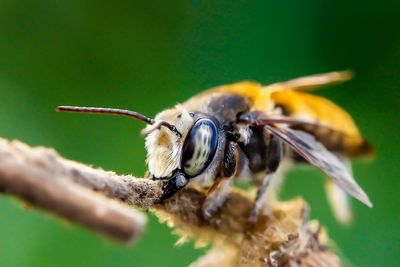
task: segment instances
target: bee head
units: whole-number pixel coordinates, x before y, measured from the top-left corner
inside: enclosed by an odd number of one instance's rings
[[[201,175],[209,177],[213,176],[217,171],[222,154],[225,141],[225,137],[221,132],[219,122],[214,118],[201,113],[190,113],[180,105],[174,108],[166,110],[160,113],[153,119],[147,117],[137,112],[126,110],[106,108],[63,106],[58,107],[56,111],[122,115],[137,119],[145,122],[149,125],[143,130],[147,152],[147,163],[149,172],[152,177],[156,179],[167,179],[178,173],[186,179],[196,177]]]
[[[223,136],[220,132],[220,127],[217,120],[201,113],[189,113],[183,107],[178,105],[177,107],[162,112],[156,116],[155,121],[165,121],[175,126],[182,136],[175,134],[167,128],[163,127],[158,127],[157,124],[147,126],[144,131],[146,138],[147,160],[148,168],[151,175],[156,179],[163,179],[168,178],[178,171],[187,178],[193,178],[217,169],[218,161],[216,159],[219,154],[220,143],[224,140]]]

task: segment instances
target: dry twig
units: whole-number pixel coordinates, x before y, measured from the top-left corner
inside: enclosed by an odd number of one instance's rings
[[[340,266],[339,259],[326,247],[327,237],[316,221],[309,222],[307,216],[308,206],[300,199],[274,205],[269,215],[262,217],[254,227],[249,227],[247,220],[252,203],[252,198],[242,191],[232,191],[226,202],[217,214],[207,221],[202,218],[201,205],[205,197],[205,192],[201,189],[188,187],[161,204],[159,199],[162,194],[162,186],[160,182],[129,176],[119,176],[114,173],[92,168],[82,164],[62,158],[54,150],[40,147],[32,148],[20,142],[0,139],[0,192],[14,195],[38,208],[46,210],[74,222],[85,226],[93,231],[124,242],[129,242],[137,238],[143,230],[146,220],[143,214],[128,206],[134,206],[155,211],[159,218],[175,228],[183,242],[189,237],[194,239],[197,245],[212,243],[213,247],[208,253],[193,264],[195,266]]]

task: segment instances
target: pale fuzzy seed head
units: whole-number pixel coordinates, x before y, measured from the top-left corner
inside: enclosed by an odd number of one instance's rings
[[[183,143],[187,134],[193,125],[194,120],[187,110],[180,105],[178,105],[174,108],[166,110],[158,114],[155,118],[156,122],[162,120],[173,124],[182,135],[182,137],[179,137],[175,134],[165,127],[160,127],[158,130],[153,127],[157,127],[157,123],[154,125],[148,125],[143,132],[147,133],[145,143],[147,151],[147,163],[149,171],[155,178],[167,177],[171,176],[172,172],[176,169],[181,167],[181,156]]]

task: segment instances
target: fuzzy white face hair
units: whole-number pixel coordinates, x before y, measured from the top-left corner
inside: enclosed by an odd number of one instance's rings
[[[175,169],[181,168],[181,158],[183,143],[187,134],[195,122],[193,118],[183,106],[178,105],[174,108],[166,110],[158,114],[155,118],[156,123],[152,125],[148,125],[144,130],[144,134],[146,135],[145,144],[147,151],[147,163],[149,172],[156,178],[161,178],[170,177]],[[166,127],[161,127],[157,122],[159,121],[166,121],[175,126],[176,128],[182,135],[181,137],[178,136]]]

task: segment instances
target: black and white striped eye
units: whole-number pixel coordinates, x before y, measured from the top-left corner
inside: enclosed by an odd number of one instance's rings
[[[194,125],[190,131],[187,137],[183,146],[182,161],[182,167],[185,174],[189,177],[193,177],[199,175],[211,162],[215,154],[217,148],[218,142],[218,129],[216,123],[210,119],[199,119]]]

